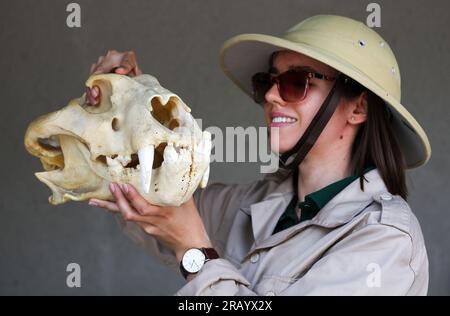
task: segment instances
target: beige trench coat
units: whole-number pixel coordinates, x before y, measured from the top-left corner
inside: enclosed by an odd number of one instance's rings
[[[389,194],[378,170],[374,169],[366,174],[365,192],[361,190],[357,179],[327,203],[315,217],[272,235],[274,227],[293,196],[292,173],[279,172],[249,184],[230,185],[213,183],[195,193],[194,198],[208,233],[221,258],[206,262],[197,276],[178,291],[177,295],[426,295],[428,286],[428,260],[420,225],[407,203],[400,197]],[[124,231],[135,241],[148,250],[165,264],[179,271],[179,265],[173,254],[139,228],[135,223],[125,222],[119,217]]]

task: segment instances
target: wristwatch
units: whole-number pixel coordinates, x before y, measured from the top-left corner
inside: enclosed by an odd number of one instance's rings
[[[211,248],[192,248],[187,250],[184,254],[180,263],[180,270],[182,275],[186,279],[189,274],[194,274],[200,271],[203,266],[206,262],[210,260],[219,258],[219,256],[215,249]]]

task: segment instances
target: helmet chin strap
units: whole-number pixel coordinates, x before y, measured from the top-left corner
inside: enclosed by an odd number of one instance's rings
[[[302,136],[293,148],[279,156],[280,164],[284,169],[296,169],[298,166],[304,159],[320,135],[335,111],[340,100],[341,96],[342,86],[348,81],[341,75],[339,75],[336,80],[333,87],[327,97],[314,117],[312,121]]]

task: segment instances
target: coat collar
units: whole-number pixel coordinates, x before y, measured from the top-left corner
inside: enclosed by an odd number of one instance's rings
[[[255,242],[251,252],[261,248],[271,247],[282,242],[307,227],[313,225],[331,228],[340,226],[349,222],[373,201],[373,196],[381,192],[386,192],[387,189],[377,169],[375,169],[365,174],[364,192],[360,188],[359,178],[355,180],[328,202],[312,220],[308,220],[272,235],[273,230],[279,218],[286,208],[293,196],[292,173],[287,174],[275,190],[265,196],[262,201],[250,205],[246,210],[251,216],[252,225]]]

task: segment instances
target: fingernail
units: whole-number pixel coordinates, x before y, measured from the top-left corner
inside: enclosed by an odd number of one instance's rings
[[[129,189],[127,184],[122,184],[121,187],[124,192],[127,193],[129,192]]]
[[[88,204],[92,206],[98,206],[98,203],[97,203],[93,201],[89,201],[89,203]]]
[[[114,184],[112,183],[110,183],[109,188],[110,186],[110,190],[114,193],[116,189]]]

